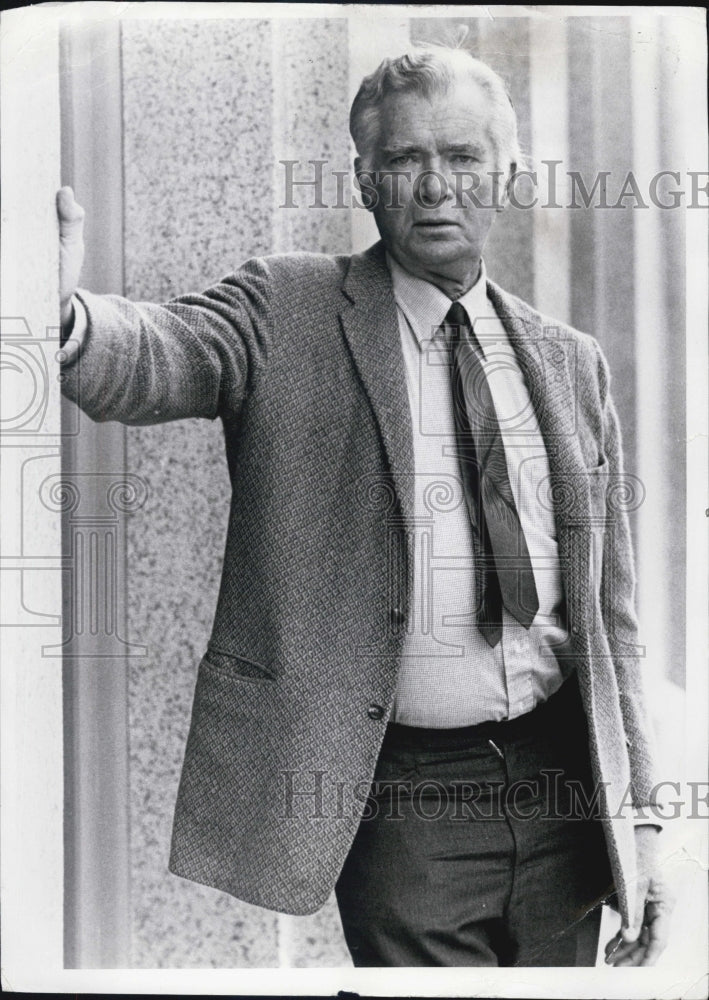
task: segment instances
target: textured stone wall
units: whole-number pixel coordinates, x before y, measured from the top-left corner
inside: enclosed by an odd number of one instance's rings
[[[129,688],[132,939],[134,966],[272,966],[278,964],[275,916],[167,874],[172,812],[187,731],[196,666],[205,647],[217,594],[230,493],[219,424],[193,420],[128,431],[127,466],[147,480],[151,495],[142,516],[130,525],[128,554],[130,631],[150,648],[147,660],[133,662]],[[125,292],[129,297],[159,301],[178,293],[205,287],[252,254],[268,252],[271,243],[270,174],[258,166],[271,164],[271,52],[269,23],[246,19],[225,23],[216,21],[124,22],[122,29],[125,198]]]
[[[334,252],[349,248],[349,213],[335,210],[283,209],[283,177],[278,159],[328,159],[335,169],[348,169],[346,20],[268,21],[246,19],[223,21],[125,21],[122,28],[125,201],[125,292],[131,298],[158,301],[185,291],[202,289],[253,255],[298,248]],[[334,906],[311,918],[283,918],[166,872],[172,813],[188,726],[196,666],[206,646],[218,590],[230,493],[220,424],[193,420],[127,431],[127,466],[148,481],[151,498],[129,529],[128,565],[130,634],[150,647],[147,659],[133,661],[129,682],[132,956],[134,966],[271,967],[281,964],[335,965],[348,963]]]

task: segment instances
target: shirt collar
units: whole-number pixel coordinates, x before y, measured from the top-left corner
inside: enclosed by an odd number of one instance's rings
[[[447,295],[434,285],[409,273],[387,252],[386,259],[391,275],[395,300],[405,315],[420,345],[425,341],[430,341],[441,326],[452,304],[452,300]],[[466,310],[472,323],[479,316],[489,315],[490,307],[487,297],[487,277],[484,261],[481,260],[480,274],[474,286],[457,300]]]

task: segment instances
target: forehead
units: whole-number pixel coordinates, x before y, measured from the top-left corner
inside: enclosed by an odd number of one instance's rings
[[[481,142],[489,139],[489,129],[491,112],[489,99],[481,87],[473,81],[455,82],[444,91],[433,93],[430,97],[414,92],[395,93],[387,96],[380,106],[379,121],[379,148],[403,145],[425,145],[444,142],[458,143],[469,141]]]

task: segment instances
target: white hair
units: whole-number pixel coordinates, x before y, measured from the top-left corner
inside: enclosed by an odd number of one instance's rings
[[[387,96],[394,93],[415,92],[427,97],[444,92],[454,83],[462,80],[475,82],[484,92],[489,101],[491,138],[498,158],[508,172],[522,162],[517,133],[517,120],[510,96],[502,78],[486,64],[472,56],[467,50],[436,44],[421,45],[398,57],[385,59],[372,74],[364,78],[354,99],[350,113],[350,131],[357,150],[367,169],[372,169],[371,157],[379,138],[379,107]]]

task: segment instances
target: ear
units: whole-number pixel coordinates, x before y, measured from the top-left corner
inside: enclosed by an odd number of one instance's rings
[[[369,211],[373,210],[377,202],[377,197],[372,176],[372,171],[365,169],[361,156],[357,156],[354,161],[355,180],[358,188],[362,196],[362,202],[365,208]]]

